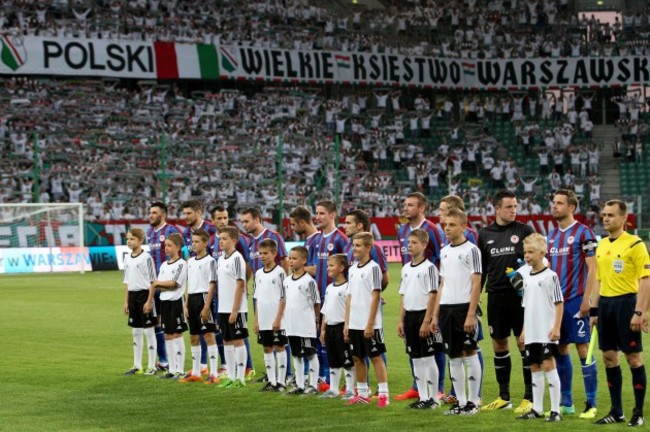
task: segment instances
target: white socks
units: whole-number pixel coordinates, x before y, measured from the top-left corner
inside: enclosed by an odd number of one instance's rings
[[[544,415],[544,388],[545,384],[544,379],[544,371],[538,371],[536,372],[531,372],[532,378],[533,402],[533,409],[536,413]]]
[[[429,378],[427,373],[426,360],[432,360],[435,365],[435,361],[433,361],[433,357],[429,357],[425,358],[412,358],[413,370],[417,387],[419,393],[420,401],[426,401],[430,399],[429,388],[427,382]]]
[[[207,349],[208,351],[208,361],[210,374],[217,378],[218,374],[218,348],[216,344],[212,345],[208,345]]]
[[[234,345],[224,345],[225,360],[226,360],[228,378],[231,380],[236,380],[236,368],[235,349]]]
[[[357,385],[357,389],[358,395],[365,398],[369,398],[369,390],[367,382],[358,382]]]
[[[435,401],[433,402],[439,403],[438,396],[438,392],[439,370],[434,356],[433,356],[422,359],[425,363],[427,374],[427,381],[426,385],[429,396]]]
[[[277,358],[278,374],[277,379],[278,383],[284,386],[286,385],[286,380],[288,360],[288,355],[286,351],[282,352],[278,352],[276,358]]]
[[[296,380],[296,384],[298,388],[300,388],[304,390],[305,386],[304,362],[302,356],[294,356],[294,372]]]
[[[175,354],[176,368],[176,372],[183,374],[185,373],[185,359],[186,349],[184,340],[182,336],[173,340],[175,348],[175,350],[171,353]]]
[[[378,383],[378,390],[379,396],[384,396],[388,397],[389,396],[388,389],[388,383],[386,382],[382,382]]]
[[[235,347],[235,358],[237,369],[236,374],[236,378],[245,384],[245,379],[247,356],[247,352],[246,347],[247,346],[244,345]]]
[[[343,368],[330,368],[330,375],[329,373],[330,381],[330,391],[333,392],[338,393],[340,385],[340,380],[343,373]]]
[[[192,375],[198,377],[202,376],[201,375],[201,366],[200,362],[201,350],[201,346],[199,345],[195,345],[197,346],[192,345],[191,347],[192,363]]]
[[[273,352],[263,354],[265,367],[269,383],[274,386],[277,384],[276,371],[275,360],[275,356]]]
[[[478,354],[474,354],[474,355],[464,358],[464,361],[467,367],[468,393],[468,400],[472,402],[477,406],[478,406],[479,395],[481,386],[482,378],[482,372],[478,356]]]
[[[467,404],[466,387],[466,377],[463,360],[462,356],[457,358],[449,359],[449,366],[451,379],[455,390],[459,406],[463,406]]]
[[[142,369],[143,337],[143,328],[132,328],[134,361],[133,364],[134,368],[141,370]]]
[[[148,355],[148,364],[147,368],[151,369],[155,368],[155,364],[157,351],[157,341],[154,327],[144,328],[144,334],[146,339]]]
[[[561,394],[560,381],[557,369],[554,369],[548,372],[544,372],[549,385],[549,390],[551,406],[551,411],[556,411],[554,412],[560,413],[560,406]]]
[[[561,398],[560,379],[556,368],[548,372],[538,371],[532,373],[533,397],[533,408],[539,415],[544,413],[543,403],[544,399],[544,376],[548,382],[551,406],[551,410],[560,413],[560,404]]]
[[[346,393],[350,393],[353,394],[355,389],[356,381],[356,376],[355,372],[354,367],[349,367],[351,368],[345,369],[345,371]]]
[[[176,371],[176,365],[175,346],[175,340],[171,340],[165,339],[165,344],[168,360],[168,369],[170,373],[175,373]]]
[[[315,354],[308,358],[309,364],[309,383],[311,387],[318,389],[318,383],[320,363],[316,354]]]

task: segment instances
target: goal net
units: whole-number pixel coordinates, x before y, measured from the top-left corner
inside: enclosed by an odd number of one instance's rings
[[[74,251],[78,254],[83,253],[84,241],[84,230],[83,203],[38,203],[24,204],[12,203],[10,204],[0,204],[0,250],[12,249],[21,248],[49,248],[50,251],[38,250],[45,259],[41,258],[47,268],[47,261],[55,260],[57,255],[61,253],[63,247],[67,251]],[[84,271],[86,259],[81,259],[77,265],[70,269]],[[51,266],[57,264],[52,261]],[[48,271],[44,269],[40,271]]]

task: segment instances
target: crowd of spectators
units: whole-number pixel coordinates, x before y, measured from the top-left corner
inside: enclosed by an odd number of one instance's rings
[[[402,196],[418,189],[433,197],[453,193],[465,196],[471,215],[491,215],[490,192],[503,186],[521,195],[520,214],[549,213],[549,194],[560,187],[573,188],[586,208],[601,200],[598,167],[603,143],[593,139],[592,105],[600,98],[598,91],[507,92],[451,94],[377,88],[343,88],[336,92],[322,87],[253,86],[197,92],[149,81],[47,79],[18,77],[4,79],[0,88],[0,148],[7,157],[0,160],[0,202],[86,201],[90,220],[146,218],[150,199],[162,197],[174,205],[193,197],[241,206],[259,205],[267,217],[275,214],[281,197],[286,207],[330,197],[340,188],[343,207],[363,206],[377,216],[399,216]],[[83,1],[5,1],[0,16],[0,29],[13,33],[84,37],[152,39],[273,45],[300,44],[303,36],[316,49],[344,49],[377,50],[372,41],[390,40],[401,53],[418,47],[449,52],[474,40],[509,57],[520,55],[508,50],[524,37],[538,37],[531,27],[569,29],[564,20],[577,20],[581,44],[619,42],[645,31],[648,21],[643,17],[614,26],[608,39],[597,21],[573,16],[564,0],[467,0],[462,3],[423,1],[394,2],[385,12],[358,10],[345,14],[298,1],[207,2],[198,13],[195,4],[181,0]],[[612,100],[619,106],[622,137],[618,152],[627,158],[638,156],[637,143],[648,127],[638,118],[645,105],[639,93]],[[432,44],[446,34],[457,40]],[[492,29],[492,40],[480,33],[484,27]],[[561,52],[557,55],[579,55],[585,52]],[[281,185],[278,164],[282,167]]]
[[[269,85],[256,92],[233,90],[181,92],[180,88],[143,80],[136,85],[114,80],[56,80],[19,77],[4,79],[0,91],[0,147],[7,156],[0,161],[0,202],[32,202],[34,190],[40,190],[39,202],[87,202],[89,219],[146,218],[149,202],[167,191],[167,202],[177,204],[192,197],[238,206],[259,205],[269,218],[277,210],[280,198],[278,160],[282,168],[282,190],[285,207],[332,197],[339,186],[344,208],[362,206],[377,216],[399,215],[403,195],[419,189],[433,197],[450,192],[465,196],[471,215],[490,215],[489,193],[504,186],[522,195],[520,214],[538,214],[550,211],[544,195],[560,187],[574,188],[585,203],[600,201],[598,166],[602,143],[591,140],[588,104],[595,93],[557,95],[527,93],[471,95],[455,99],[444,95],[402,94],[402,90],[354,89],[338,97],[324,97],[324,88]],[[629,108],[640,101],[631,98],[625,102]],[[539,159],[533,170],[524,162]],[[336,168],[341,174],[338,186]]]
[[[157,40],[183,42],[210,43],[303,49],[380,52],[468,58],[514,58],[580,56],[647,55],[650,22],[648,10],[629,10],[613,23],[601,23],[595,16],[577,15],[571,0],[465,0],[461,2],[438,0],[384,1],[388,6],[380,10],[351,5],[342,6],[336,1],[278,0],[253,0],[245,2],[230,0],[217,0],[202,2],[200,7],[188,0],[4,0],[0,18],[0,31],[9,34],[132,40]]]

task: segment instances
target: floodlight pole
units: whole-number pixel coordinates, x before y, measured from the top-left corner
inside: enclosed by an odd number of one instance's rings
[[[39,148],[38,141],[39,137],[37,132],[34,132],[33,137],[33,194],[33,202],[38,203],[40,202],[40,173],[39,152]]]
[[[277,165],[278,185],[278,209],[279,207],[278,216],[278,231],[281,236],[283,235],[283,227],[284,205],[283,170],[282,159],[283,161],[283,139],[281,134],[276,137],[277,144],[276,161]]]
[[[340,134],[336,134],[334,143],[335,161],[335,195],[334,200],[337,210],[341,213],[340,206],[340,194],[341,190],[340,177],[341,176],[340,171]]]
[[[167,203],[167,174],[166,167],[167,163],[166,142],[166,134],[162,134],[160,138],[161,146],[161,177],[162,199],[162,203]]]

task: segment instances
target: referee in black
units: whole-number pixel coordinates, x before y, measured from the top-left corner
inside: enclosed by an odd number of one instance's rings
[[[514,193],[504,190],[495,194],[492,201],[495,211],[495,222],[479,231],[479,240],[478,244],[482,257],[482,286],[485,286],[488,294],[487,319],[495,355],[494,360],[497,381],[499,385],[499,397],[481,409],[486,410],[511,409],[512,405],[510,394],[510,379],[512,366],[508,339],[512,333],[518,340],[523,328],[524,310],[521,305],[521,299],[508,280],[505,268],[517,268],[517,259],[523,260],[523,240],[534,231],[530,226],[516,221],[517,199]],[[532,378],[529,364],[525,354],[524,345],[517,342],[522,359],[525,388],[524,399],[514,413],[523,414],[532,409]]]

